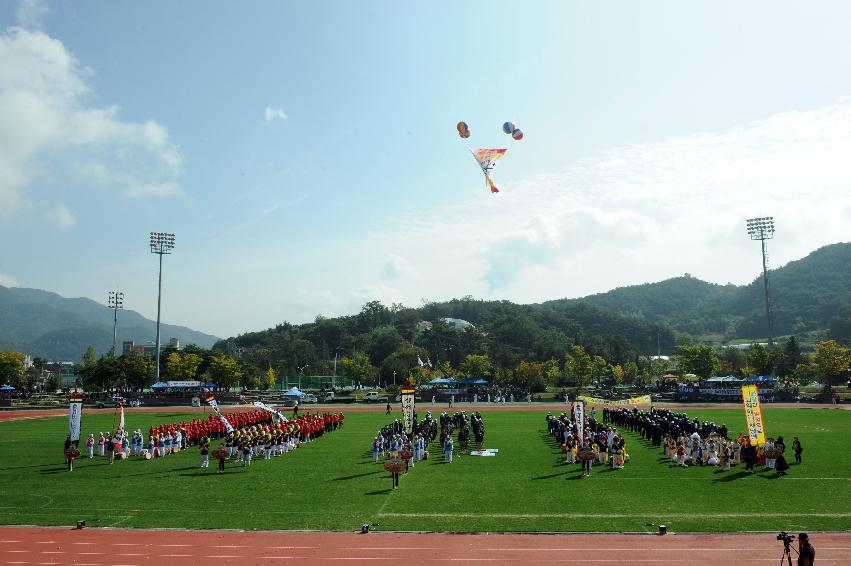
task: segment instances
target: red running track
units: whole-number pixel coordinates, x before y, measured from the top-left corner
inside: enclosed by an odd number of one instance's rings
[[[563,404],[521,403],[504,403],[454,404],[451,410],[445,403],[434,406],[425,401],[417,405],[418,411],[468,411],[524,411],[533,410],[559,412],[566,410],[567,406]],[[340,412],[344,413],[367,412],[384,412],[387,406],[379,404],[368,404],[364,405],[350,404],[320,405],[301,406],[300,413],[313,412]],[[0,411],[0,421],[21,420],[68,415],[68,408],[57,409],[25,409]],[[142,407],[136,408],[124,407],[128,414],[135,412],[148,413],[210,413],[210,409],[205,407],[165,406],[167,407]],[[689,404],[653,404],[657,407],[681,411],[707,409],[741,409],[741,403]],[[794,403],[774,403],[762,407],[775,408],[798,408],[830,410],[851,410],[851,405],[800,404]],[[253,406],[243,405],[228,405],[220,407],[227,411],[255,410]],[[84,408],[85,413],[111,414],[117,412],[115,408],[100,409]],[[286,416],[292,413],[292,408],[282,408],[281,412]],[[399,412],[399,403],[393,405],[394,414]],[[647,406],[636,406],[646,410]]]
[[[0,531],[0,564],[43,565],[164,565],[173,566],[211,564],[215,565],[381,563],[392,561],[406,564],[464,563],[493,565],[502,564],[550,564],[618,566],[633,565],[689,566],[728,565],[742,566],[778,564],[783,548],[773,533],[755,534],[620,535],[608,534],[504,534],[356,533],[134,530],[2,527]],[[851,533],[810,533],[819,565],[851,565]]]

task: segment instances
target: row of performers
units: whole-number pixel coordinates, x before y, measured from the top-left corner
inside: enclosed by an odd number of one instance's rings
[[[393,490],[398,489],[401,474],[407,475],[409,469],[415,467],[416,462],[428,458],[428,445],[435,440],[437,425],[429,412],[421,423],[415,417],[411,433],[405,433],[403,425],[398,419],[381,428],[372,443],[373,462],[378,462],[380,457],[387,456],[383,467],[390,473]]]
[[[782,476],[789,468],[785,458],[786,447],[782,437],[768,438],[765,445],[759,446],[751,443],[749,438],[740,432],[735,439],[727,438],[728,430],[725,424],[717,425],[713,422],[701,421],[696,418],[691,419],[684,413],[677,413],[664,409],[652,408],[648,411],[640,411],[636,408],[604,409],[604,418],[613,423],[635,431],[655,445],[663,447],[663,455],[670,457],[674,464],[684,467],[691,465],[703,465],[716,466],[723,470],[729,470],[730,466],[745,462],[746,471],[753,473],[755,465],[764,465]],[[793,442],[796,462],[800,463],[801,444],[796,436]]]
[[[335,430],[343,425],[344,416],[341,412],[332,414],[314,415],[308,414],[288,421],[260,424],[235,430],[226,434],[223,440],[213,454],[219,461],[219,472],[224,471],[224,462],[228,459],[241,460],[244,466],[250,466],[253,459],[262,457],[267,460],[294,450],[302,443],[309,442]],[[199,440],[199,451],[201,459],[201,467],[208,467],[211,443],[210,439],[205,436]]]
[[[215,418],[222,430],[208,427],[213,431],[196,439],[192,432],[211,424],[211,419],[160,425],[151,428],[146,449],[141,430],[136,430],[129,441],[126,434],[117,433],[120,439],[112,438],[115,451],[127,457],[134,455],[148,459],[165,456],[176,453],[190,445],[213,439],[222,438],[232,447],[251,441],[252,450],[265,446],[266,442],[274,439],[276,447],[284,442],[297,441],[308,441],[341,426],[344,419],[343,413],[305,414],[295,419],[275,422],[273,414],[266,411],[249,411],[228,415],[228,422],[235,415],[240,415],[236,422],[248,423],[229,433],[220,419]],[[107,442],[107,449],[111,448]]]
[[[581,462],[584,476],[590,475],[594,463],[606,464],[615,469],[622,469],[629,460],[625,437],[612,427],[607,427],[596,421],[594,417],[589,418],[581,434],[576,425],[572,408],[570,413],[562,413],[557,417],[547,413],[546,419],[549,433],[561,446],[562,451],[565,455],[564,462],[568,464]]]
[[[194,444],[204,436],[215,439],[224,438],[227,429],[219,417],[214,413],[203,419],[196,418],[189,421],[182,421],[178,423],[170,423],[149,427],[149,437],[162,436],[166,434],[174,435],[179,431],[188,444]],[[233,428],[240,429],[259,424],[264,424],[272,421],[272,413],[260,409],[254,410],[237,411],[223,414]]]

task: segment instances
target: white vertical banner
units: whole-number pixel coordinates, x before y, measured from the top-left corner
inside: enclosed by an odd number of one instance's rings
[[[82,403],[82,399],[72,398],[69,404],[69,433],[72,441],[78,442],[80,438],[81,423]]]
[[[413,430],[413,425],[415,405],[415,388],[411,387],[402,387],[400,391],[401,393],[401,401],[403,413],[403,424],[405,434],[410,434]]]
[[[253,404],[256,407],[269,412],[277,416],[277,418],[284,422],[289,422],[287,418],[279,411],[259,401],[254,401]]]
[[[578,441],[580,446],[584,445],[584,431],[585,421],[584,404],[581,402],[574,402],[573,405],[574,422],[576,427],[578,436],[579,436]]]
[[[234,429],[225,416],[219,410],[217,402],[213,396],[210,396],[205,399],[210,405],[214,411],[218,416],[224,425],[228,433],[234,432]]]

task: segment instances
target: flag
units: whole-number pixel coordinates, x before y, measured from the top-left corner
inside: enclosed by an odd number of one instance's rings
[[[123,435],[125,428],[125,417],[124,413],[123,404],[119,400],[119,407],[120,411],[119,418],[118,430],[116,432],[116,437],[121,438]]]
[[[577,430],[578,440],[580,446],[584,446],[584,427],[585,423],[584,404],[581,402],[574,402],[573,405],[574,419]]]
[[[280,412],[273,408],[268,406],[263,403],[259,401],[254,401],[253,404],[254,406],[266,411],[270,412],[277,416],[280,420],[284,422],[288,422],[288,419],[281,414]]]
[[[234,429],[227,419],[220,411],[217,403],[215,399],[211,394],[205,398],[206,403],[207,401],[218,416],[224,425],[228,433],[234,432]]]
[[[402,387],[400,391],[401,395],[401,401],[403,413],[403,429],[406,434],[410,434],[413,429],[413,420],[415,408],[415,387],[408,385]]]
[[[69,405],[69,433],[72,441],[79,441],[80,437],[82,405],[82,398],[71,398]]]
[[[758,390],[756,385],[743,385],[742,390],[743,400],[748,431],[749,439],[752,445],[761,446],[765,444],[766,440],[765,430],[761,412]]]

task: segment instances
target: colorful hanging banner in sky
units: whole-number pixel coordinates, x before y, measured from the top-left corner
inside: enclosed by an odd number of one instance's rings
[[[752,445],[761,446],[765,445],[766,438],[759,397],[758,390],[755,385],[742,385],[742,393],[746,419],[746,424],[750,441]]]
[[[492,193],[500,192],[491,179],[491,173],[495,168],[498,162],[506,153],[507,149],[485,149],[470,150],[474,157],[479,164],[483,172],[486,179],[486,185]]]

